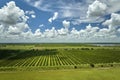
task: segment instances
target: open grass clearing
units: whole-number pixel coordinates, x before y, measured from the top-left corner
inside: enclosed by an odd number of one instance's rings
[[[76,69],[70,70],[72,69],[64,70],[53,70],[37,71],[21,71],[5,72],[0,72],[0,80],[118,80],[120,79],[119,75],[120,77],[120,68],[118,67],[116,68],[101,68],[85,69],[78,69],[74,70]]]

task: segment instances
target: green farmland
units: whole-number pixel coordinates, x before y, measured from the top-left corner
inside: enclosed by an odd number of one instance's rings
[[[37,71],[25,71],[9,72],[0,72],[0,80],[119,80],[120,78],[120,68],[107,68],[103,69],[82,69],[76,70],[78,69],[74,70],[53,70]]]
[[[31,80],[40,80],[38,79],[47,80],[54,80],[51,76],[56,76],[55,80],[70,80],[70,79],[75,80],[81,79],[84,80],[101,80],[100,76],[103,77],[103,80],[110,80],[112,76],[113,80],[117,80],[119,75],[120,61],[120,46],[98,46],[87,44],[79,44],[75,43],[77,44],[1,44],[0,47],[0,80],[16,80],[14,76],[13,78],[13,75],[18,76],[25,74],[26,75],[25,79],[21,79],[23,80],[27,80],[27,79]],[[35,75],[36,73],[36,79],[35,78],[31,78],[29,79],[28,76],[30,76]],[[63,79],[58,77],[59,75],[64,76]],[[37,77],[37,75],[44,75],[41,77]],[[48,74],[52,72],[54,74],[50,75]],[[114,73],[113,75],[110,73],[108,72],[112,72]],[[46,78],[45,77],[46,74],[48,77],[48,79]],[[83,75],[83,77],[79,77],[79,75]],[[110,78],[105,77],[107,76],[111,76]],[[68,78],[66,78],[70,76],[72,75],[72,77]],[[94,76],[92,77],[90,79],[90,76]],[[73,76],[72,72],[73,73],[75,74]],[[101,75],[102,73],[105,75]],[[11,75],[6,75],[9,74]]]

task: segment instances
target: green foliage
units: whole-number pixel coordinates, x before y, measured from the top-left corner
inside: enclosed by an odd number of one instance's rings
[[[120,50],[112,50],[104,49],[106,50],[99,49],[89,50],[89,51],[85,49],[86,50],[72,49],[47,49],[37,50],[33,49],[35,50],[0,50],[0,57],[1,61],[0,62],[0,66],[53,66],[68,65],[72,65],[89,64],[106,63],[120,62]]]
[[[94,64],[90,64],[90,67],[94,68],[96,66]]]
[[[118,47],[96,47],[91,46],[91,47],[87,45],[73,44],[53,44],[51,48],[39,48],[41,46],[48,46],[50,47],[50,44],[32,44],[26,45],[28,44],[20,45],[22,44],[16,45],[17,44],[13,45],[6,45],[5,49],[1,48],[0,51],[0,67],[39,67],[43,69],[50,68],[54,69],[69,68],[76,69],[84,67],[95,67],[99,66],[102,67],[106,66],[113,67],[117,64],[113,64],[114,63],[120,63],[120,48]],[[64,48],[55,48],[55,45],[63,47]],[[15,48],[16,49],[11,49],[10,46]],[[73,46],[71,47],[64,47],[66,46]],[[24,47],[28,49],[21,49],[24,48]],[[79,47],[74,47],[76,46],[81,46]],[[110,63],[112,63],[111,64],[107,64]],[[101,65],[96,65],[99,64]],[[36,48],[37,46],[38,48]],[[18,49],[19,47],[20,49]]]

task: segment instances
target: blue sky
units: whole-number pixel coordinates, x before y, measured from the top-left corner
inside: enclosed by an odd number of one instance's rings
[[[0,0],[0,43],[13,42],[11,43],[18,42],[68,42],[120,42],[120,0]]]

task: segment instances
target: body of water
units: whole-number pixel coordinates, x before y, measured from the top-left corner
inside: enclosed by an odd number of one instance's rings
[[[91,45],[102,46],[120,46],[120,43],[96,43],[94,44]]]

